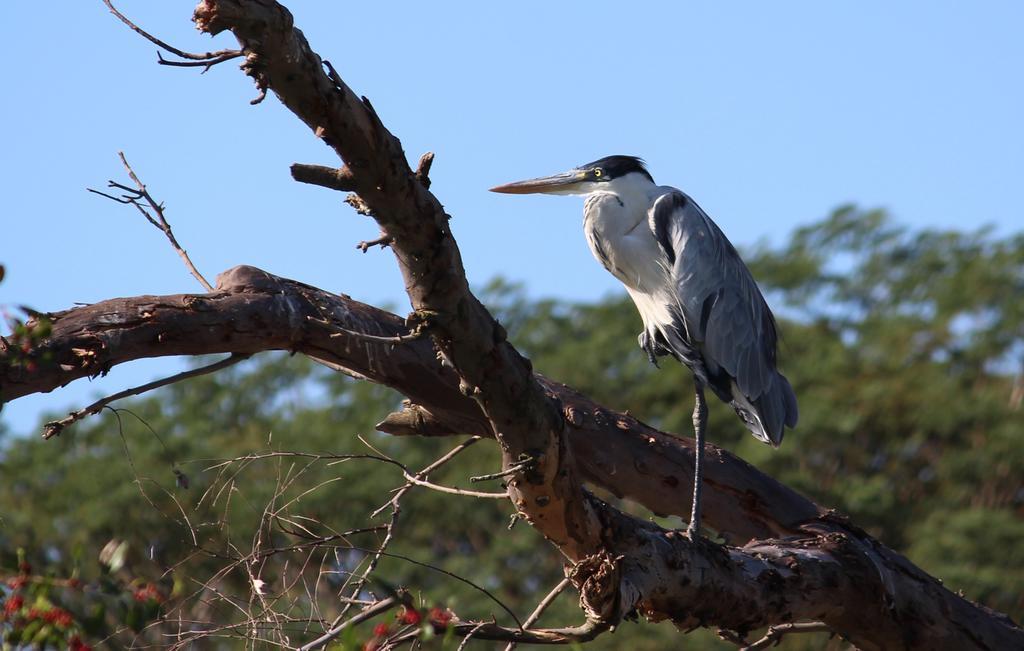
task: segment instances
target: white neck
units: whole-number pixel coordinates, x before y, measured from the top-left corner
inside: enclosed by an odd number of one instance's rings
[[[590,193],[601,192],[613,194],[619,198],[626,206],[634,207],[640,205],[646,207],[652,194],[658,187],[654,182],[641,173],[634,172],[607,182],[599,183],[593,183]]]

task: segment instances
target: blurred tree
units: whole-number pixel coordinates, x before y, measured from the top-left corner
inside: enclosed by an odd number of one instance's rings
[[[893,224],[882,212],[845,207],[796,233],[783,247],[760,246],[745,256],[783,318],[781,365],[800,397],[801,425],[777,452],[752,440],[724,405],[712,400],[711,438],[818,501],[836,507],[966,595],[1019,618],[1024,614],[1024,456],[1021,452],[1021,367],[1024,349],[1024,235],[1001,237],[986,229],[970,232],[909,231]],[[259,536],[264,550],[296,544],[296,530],[317,536],[367,527],[367,514],[383,504],[403,481],[399,467],[385,461],[336,455],[388,455],[415,471],[455,445],[455,441],[383,437],[372,425],[398,403],[398,394],[333,373],[302,358],[274,354],[128,402],[50,441],[6,437],[0,458],[0,565],[12,581],[20,574],[17,549],[25,549],[34,581],[74,616],[84,634],[96,640],[114,634],[122,645],[157,611],[140,612],[137,603],[148,603],[193,619],[237,618],[228,600],[190,599],[204,584],[246,602],[254,575],[279,591],[292,581],[290,615],[334,617],[338,610],[330,597],[366,554],[324,545],[263,556],[258,569],[230,564],[229,557],[252,550]],[[500,607],[478,589],[401,556],[439,566],[492,592],[522,617],[562,576],[556,555],[538,551],[536,533],[522,526],[508,531],[508,501],[457,497],[417,488],[403,501],[396,539],[375,576],[389,584],[414,586],[420,605],[456,607],[461,615],[507,619]],[[684,368],[672,362],[654,370],[634,342],[641,323],[628,299],[618,296],[590,305],[527,299],[523,288],[498,280],[482,293],[518,348],[533,359],[536,370],[575,386],[610,407],[628,411],[666,430],[688,432],[692,398]],[[599,637],[591,648],[660,649],[675,645],[668,626],[624,624],[614,635]],[[494,446],[474,446],[430,478],[439,484],[469,488],[468,476],[499,464]],[[540,623],[561,626],[579,616],[571,597],[563,596]],[[783,648],[826,648],[826,637],[789,636]],[[376,531],[344,537],[355,548],[373,549],[384,533]],[[113,542],[123,545],[119,564],[99,553]],[[733,648],[698,631],[701,648]],[[285,455],[289,451],[326,455],[320,459]],[[387,508],[370,525],[389,521]]]

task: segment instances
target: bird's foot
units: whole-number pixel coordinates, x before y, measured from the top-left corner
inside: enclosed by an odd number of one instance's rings
[[[643,330],[638,336],[638,343],[640,347],[647,355],[650,363],[657,367],[659,367],[657,360],[658,355],[660,351],[658,350],[659,346],[646,330]]]

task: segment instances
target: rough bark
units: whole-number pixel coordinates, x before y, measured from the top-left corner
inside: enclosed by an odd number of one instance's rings
[[[248,266],[238,266],[218,276],[216,293],[119,298],[50,315],[53,334],[33,352],[34,370],[9,362],[17,352],[0,353],[0,403],[30,394],[48,392],[79,378],[105,373],[118,364],[145,357],[287,350],[304,354],[350,375],[392,387],[407,397],[412,404],[383,420],[378,429],[394,434],[418,435],[493,434],[478,404],[461,392],[459,375],[439,361],[430,340],[423,338],[393,344],[369,340],[359,336],[394,337],[410,331],[402,318],[377,308]],[[586,480],[618,496],[629,498],[658,514],[688,516],[691,496],[694,442],[649,427],[633,417],[604,408],[572,388],[537,375],[547,395],[560,406],[579,469]],[[802,526],[826,511],[725,450],[709,444],[706,480],[707,524],[734,542],[799,534]],[[328,318],[331,328],[319,323]]]
[[[724,450],[712,447],[706,477],[707,523],[738,541],[754,540],[740,549],[691,544],[677,534],[638,521],[597,503],[609,549],[632,550],[623,563],[591,562],[617,578],[630,577],[630,594],[651,596],[634,600],[633,606],[652,619],[670,617],[684,626],[712,624],[737,630],[793,619],[822,619],[840,631],[879,630],[879,622],[892,622],[884,645],[872,645],[855,633],[848,635],[864,648],[958,648],[970,631],[977,648],[1002,648],[1021,633],[1007,620],[970,603],[944,589],[941,584],[840,517],[825,510]],[[412,404],[385,419],[380,428],[393,433],[422,435],[489,434],[488,422],[477,402],[461,393],[459,375],[439,361],[430,341],[422,338],[393,343],[364,339],[364,335],[387,338],[410,334],[405,320],[382,310],[243,265],[219,275],[215,293],[114,299],[50,315],[53,334],[30,354],[36,368],[30,373],[16,349],[0,352],[0,400],[6,402],[31,393],[48,392],[75,379],[107,372],[120,363],[144,357],[286,350],[305,354],[350,375],[393,387],[408,397]],[[603,408],[567,386],[536,376],[547,396],[562,408],[566,435],[581,476],[590,483],[635,501],[660,514],[686,516],[689,508],[693,442],[651,428],[631,417]],[[772,536],[789,536],[788,540],[764,540]]]
[[[743,547],[726,547],[690,539],[624,513],[598,500],[581,486],[583,476],[664,513],[687,512],[686,469],[693,454],[686,444],[595,406],[569,390],[534,375],[529,363],[505,339],[504,331],[469,291],[447,216],[425,182],[410,169],[399,142],[385,129],[367,100],[358,98],[331,69],[329,75],[284,8],[271,0],[205,0],[196,10],[196,26],[212,35],[230,29],[246,54],[245,69],[263,90],[270,89],[346,162],[333,181],[359,193],[353,203],[377,219],[401,267],[418,326],[427,328],[438,353],[452,370],[439,367],[427,345],[403,343],[386,350],[358,335],[335,337],[310,330],[309,315],[354,331],[386,336],[402,333],[400,321],[351,302],[331,303],[316,289],[296,283],[294,293],[268,300],[280,280],[251,268],[237,268],[220,279],[218,292],[204,296],[126,298],[55,315],[54,335],[33,353],[36,370],[14,363],[12,350],[0,357],[0,394],[3,400],[51,388],[74,377],[104,372],[117,362],[136,357],[226,351],[246,353],[269,349],[300,350],[340,369],[400,388],[423,410],[394,417],[384,428],[429,431],[491,431],[501,447],[505,467],[522,466],[510,479],[510,493],[517,510],[575,564],[574,576],[588,620],[605,626],[636,612],[652,619],[669,618],[682,627],[711,625],[743,632],[766,625],[805,619],[820,620],[863,649],[1024,648],[1024,633],[1007,619],[951,594],[936,581],[841,518],[828,514],[726,454],[712,455],[709,490],[720,503],[708,504],[709,522],[734,535],[796,534],[788,539],[755,540]],[[585,450],[594,443],[572,433],[589,427],[600,432],[614,456],[593,455],[588,467]],[[727,515],[730,511],[760,514],[749,521]],[[381,372],[392,359],[394,376]]]

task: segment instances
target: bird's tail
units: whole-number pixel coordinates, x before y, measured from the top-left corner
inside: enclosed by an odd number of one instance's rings
[[[783,439],[785,427],[794,428],[798,420],[798,411],[795,393],[785,376],[776,372],[770,388],[757,398],[751,401],[733,399],[732,405],[753,435],[760,440],[778,448]],[[734,396],[739,392],[734,392]]]

